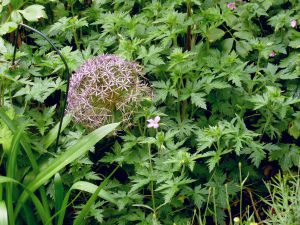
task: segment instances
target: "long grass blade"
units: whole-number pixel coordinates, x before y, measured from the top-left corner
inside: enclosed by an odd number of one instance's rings
[[[99,187],[89,182],[83,181],[79,181],[75,183],[74,183],[66,194],[63,201],[62,206],[60,211],[55,214],[59,214],[58,221],[57,225],[62,225],[63,223],[65,212],[66,208],[68,207],[68,203],[70,195],[73,190],[77,190],[87,192],[91,194],[93,194],[97,189]],[[117,202],[115,198],[108,192],[102,189],[101,189],[97,196],[111,203],[116,204],[117,204]]]
[[[32,192],[26,188],[26,187],[16,180],[12,178],[4,176],[0,176],[0,184],[9,183],[15,183],[23,187],[24,191],[27,192],[28,196],[30,196],[32,201],[35,206],[35,207],[37,210],[38,214],[40,217],[44,225],[47,221],[49,225],[49,221],[51,221],[51,219],[47,212],[45,211],[43,206],[42,204],[36,195]]]
[[[61,155],[55,159],[50,161],[49,166],[44,170],[39,173],[27,186],[28,190],[32,192],[36,190],[42,185],[46,183],[54,175],[67,165],[79,158],[81,156],[85,154],[100,140],[115,129],[120,123],[112,123],[114,124],[109,124],[101,127],[80,139],[77,143],[70,147]],[[15,215],[17,215],[21,208],[23,203],[27,200],[28,196],[28,192],[27,194],[24,190],[20,197],[15,211]]]
[[[55,212],[56,212],[60,211],[62,204],[64,196],[64,190],[61,178],[58,172],[54,177],[54,189],[55,193],[54,197],[55,203]],[[58,221],[58,216],[56,219],[56,225]]]
[[[110,178],[115,172],[118,168],[117,166],[110,175],[104,179],[102,183],[100,184],[96,190],[92,195],[84,206],[82,210],[78,216],[76,218],[73,224],[74,225],[79,225],[84,224],[84,218],[87,216],[90,209],[92,205],[95,201],[100,191],[105,187],[108,182]]]
[[[57,123],[48,133],[47,135],[43,137],[41,141],[44,145],[45,148],[47,149],[56,139],[59,127],[59,123]],[[72,117],[69,115],[65,115],[65,117],[63,119],[61,130],[61,132],[67,127],[70,122]]]
[[[24,204],[22,208],[24,213],[23,212],[23,216],[26,222],[26,224],[31,225],[37,225],[37,224],[38,220],[37,222],[36,218],[34,218],[34,214],[32,212],[32,208],[26,204]]]
[[[21,135],[24,129],[23,127],[19,127],[15,134],[14,135],[9,152],[7,167],[7,176],[15,179],[15,175],[17,166],[17,155],[20,148],[20,141]],[[12,225],[14,224],[14,219],[13,200],[14,193],[13,188],[13,184],[11,183],[7,183],[6,186],[6,198],[7,208],[8,214],[9,224]]]
[[[39,172],[39,167],[37,163],[34,155],[31,148],[30,144],[30,140],[25,131],[21,134],[20,142],[25,152],[28,157],[32,167],[35,174],[38,174]],[[0,117],[4,123],[8,126],[10,130],[14,133],[17,131],[17,127],[18,127],[7,115],[3,108],[0,108]],[[46,192],[44,187],[40,187],[39,192],[40,190],[41,197],[43,204],[44,208],[48,214],[49,218],[50,216],[50,212],[49,205],[47,199]]]
[[[61,210],[59,213],[58,221],[57,225],[63,225],[64,218],[66,209],[68,205],[69,198],[71,194],[72,190],[76,190],[85,191],[91,193],[93,197],[94,196],[87,207],[90,207],[90,203],[91,204],[96,200],[92,200],[98,197],[99,197],[104,199],[115,204],[117,204],[116,200],[107,192],[103,190],[103,189],[109,180],[110,178],[115,172],[118,168],[118,166],[98,187],[95,185],[88,182],[82,181],[77,182],[72,185],[72,186],[66,194],[62,205]],[[88,209],[85,209],[84,215]],[[75,225],[75,220],[73,224]],[[81,220],[80,217],[79,220]]]
[[[5,202],[4,201],[0,201],[0,224],[3,225],[8,225],[8,214]]]

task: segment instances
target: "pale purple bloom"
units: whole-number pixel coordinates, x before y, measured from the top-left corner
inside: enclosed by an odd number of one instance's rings
[[[290,25],[292,28],[296,28],[297,25],[297,21],[296,20],[292,20],[290,23]]]
[[[270,58],[272,58],[276,56],[277,55],[275,51],[272,51],[269,55]]]
[[[234,2],[229,3],[227,5],[227,9],[228,7],[231,11],[232,10],[236,9],[236,3]]]
[[[161,117],[157,116],[153,119],[146,120],[148,121],[148,123],[147,127],[150,128],[152,127],[156,129],[159,127],[160,118]]]
[[[67,112],[73,115],[74,120],[86,127],[94,129],[106,123],[117,121],[126,121],[130,119],[133,112],[137,110],[143,97],[148,96],[150,92],[150,88],[142,82],[141,78],[143,74],[141,66],[135,62],[127,61],[115,55],[104,54],[86,61],[72,76],[70,82],[70,87],[68,95],[68,105]]]

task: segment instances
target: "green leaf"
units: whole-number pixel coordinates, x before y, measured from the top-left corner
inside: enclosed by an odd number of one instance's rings
[[[54,177],[54,182],[55,198],[55,212],[59,212],[61,208],[63,202],[64,196],[64,190],[61,177],[60,177],[59,173],[56,173]],[[58,216],[56,219],[58,220]]]
[[[31,5],[29,6],[23,10],[18,10],[23,16],[25,19],[31,22],[36,22],[41,18],[47,18],[47,16],[44,10],[44,6],[40,5]]]
[[[14,22],[7,22],[3,24],[0,27],[0,35],[4,35],[5,34],[10,33],[16,29],[18,25]]]
[[[5,202],[4,201],[0,201],[0,224],[3,225],[8,225],[8,214]]]
[[[17,157],[20,146],[19,147],[21,135],[24,129],[24,127],[20,126],[22,127],[19,127],[14,136],[12,141],[11,148],[10,148],[8,161],[7,168],[7,176],[13,178],[15,178],[16,171],[17,165]],[[9,223],[12,224],[14,223],[14,219],[13,200],[14,193],[13,188],[13,184],[9,182],[6,186],[6,197],[7,207],[9,215]]]
[[[22,18],[21,14],[17,11],[14,10],[11,14],[11,20],[16,23],[17,23],[17,24],[22,22]]]
[[[205,99],[206,98],[202,98],[207,94],[203,93],[192,93],[191,96],[191,100],[193,104],[194,104],[198,107],[205,109],[207,109]]]
[[[223,41],[222,42],[221,46],[222,50],[225,54],[229,54],[232,49],[233,45],[233,40],[235,39],[231,38],[228,38]]]
[[[236,50],[239,55],[243,57],[246,57],[251,49],[251,47],[249,43],[245,41],[240,41],[236,42]]]
[[[57,136],[59,127],[59,123],[57,123],[54,128],[51,129],[46,136],[43,137],[41,141],[46,149],[55,141]],[[64,116],[62,124],[61,132],[66,128],[71,121],[72,120],[72,116],[69,114]]]
[[[27,185],[27,189],[33,192],[46,182],[53,176],[62,169],[66,166],[85,154],[99,141],[114,130],[120,123],[112,123],[114,124],[109,124],[101,127],[80,139],[77,143],[65,150],[64,153],[55,159],[50,161],[48,167],[42,171]],[[17,214],[24,203],[28,197],[27,193],[23,191],[20,197],[17,205],[15,210]]]
[[[206,36],[209,42],[215,42],[217,40],[221,39],[225,34],[226,33],[222,30],[218,28],[212,28],[211,30],[210,28],[206,34]]]
[[[29,84],[22,88],[17,91],[14,96],[15,97],[21,96],[25,95],[26,100],[29,101],[32,99],[38,101],[42,103],[53,93],[58,90],[62,90],[64,87],[65,82],[59,77],[54,82],[53,78],[39,79],[41,78],[35,78],[33,83],[29,85]]]
[[[97,191],[98,187],[95,185],[91,183],[83,181],[79,181],[79,182],[74,183],[66,194],[63,201],[61,209],[61,210],[62,211],[55,213],[59,215],[57,225],[62,225],[64,220],[65,212],[65,211],[67,207],[68,201],[71,194],[72,190],[76,190],[88,192],[88,193],[93,194]],[[117,204],[117,202],[112,195],[108,192],[102,189],[97,193],[97,196],[106,200],[109,202],[116,204]],[[108,181],[110,177],[110,176],[106,178],[101,184],[106,180]],[[112,172],[111,176],[113,174]]]
[[[293,48],[297,48],[295,49],[300,48],[300,38],[298,38],[294,40],[289,43],[289,46]]]
[[[80,225],[84,223],[84,220],[87,215],[89,211],[89,210],[94,203],[97,197],[101,190],[105,187],[108,182],[110,178],[115,172],[118,168],[117,166],[110,175],[104,179],[104,181],[98,186],[96,190],[92,195],[84,206],[82,210],[79,215],[78,215],[74,221],[73,225]]]
[[[39,199],[35,194],[30,191],[24,186],[16,180],[12,178],[4,176],[0,176],[0,184],[7,183],[14,183],[18,184],[24,188],[24,189],[31,198],[33,203],[34,203],[36,209],[43,223],[43,224],[47,224],[51,225],[52,223],[50,222],[51,220],[47,213],[46,212],[43,206],[39,200]],[[15,213],[15,217],[16,216],[17,213]],[[8,216],[10,216],[9,214]],[[13,218],[15,219],[17,218]],[[14,222],[13,224],[15,224]]]
[[[235,32],[234,35],[234,36],[239,38],[242,39],[250,41],[251,40],[254,38],[252,33],[247,31],[237,31],[239,32]]]

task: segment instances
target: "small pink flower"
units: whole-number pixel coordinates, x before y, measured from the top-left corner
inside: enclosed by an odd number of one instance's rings
[[[290,23],[290,25],[293,29],[294,28],[297,26],[297,21],[296,20],[292,20]]]
[[[150,128],[152,127],[156,129],[159,127],[160,118],[161,117],[157,116],[153,119],[146,120],[148,121],[148,123],[147,127]]]
[[[234,2],[229,3],[227,4],[227,8],[230,8],[228,9],[233,10],[237,8],[236,5],[236,3]]]
[[[275,51],[272,51],[269,55],[270,58],[272,58],[276,56],[277,55]]]

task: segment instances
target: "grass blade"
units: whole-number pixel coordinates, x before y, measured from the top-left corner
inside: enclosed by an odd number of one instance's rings
[[[44,145],[46,149],[56,140],[57,135],[59,127],[59,123],[57,123],[48,133],[47,135],[42,138],[42,142]],[[67,127],[70,122],[72,118],[70,115],[66,115],[63,119],[62,128],[61,127],[61,132]]]
[[[84,181],[77,181],[72,187],[72,189],[74,189],[90,193],[92,194],[97,190],[98,186],[92,183]],[[115,198],[108,192],[102,189],[97,196],[111,203],[116,204],[117,204],[117,202]]]
[[[34,202],[35,208],[36,208],[39,215],[44,225],[47,221],[49,225],[49,220],[51,223],[51,219],[47,212],[45,211],[43,206],[37,196],[32,192],[26,188],[26,187],[16,180],[12,178],[4,176],[0,176],[0,184],[7,183],[14,183],[18,184],[23,187],[24,191],[26,191],[28,195],[29,196],[31,197],[33,204]],[[15,215],[16,217],[16,214]]]
[[[51,161],[46,169],[42,171],[27,185],[28,190],[32,192],[38,189],[41,185],[45,184],[48,180],[63,168],[67,165],[79,158],[81,156],[85,154],[99,141],[104,137],[115,129],[120,123],[112,123],[114,124],[109,124],[101,127],[80,139],[77,143],[70,147],[61,155],[55,159]],[[28,196],[28,192],[27,194],[24,190],[20,197],[15,211],[15,215],[17,215],[21,208],[23,203],[27,200]]]
[[[37,221],[34,217],[33,213],[32,212],[32,208],[26,204],[24,204],[22,208],[24,213],[23,212],[23,216],[26,222],[26,224],[31,225],[37,225]]]
[[[92,205],[95,201],[100,191],[105,187],[108,182],[110,178],[115,172],[118,168],[119,166],[115,168],[109,176],[105,178],[101,184],[100,184],[96,190],[92,195],[84,206],[82,210],[78,216],[76,218],[73,224],[74,225],[79,225],[84,224],[84,219],[87,215]]]
[[[91,194],[95,193],[98,187],[98,186],[95,185],[89,182],[83,181],[79,181],[75,183],[74,183],[67,193],[66,194],[62,204],[61,210],[56,214],[59,214],[59,217],[57,225],[63,225],[63,222],[66,208],[68,207],[68,203],[70,195],[72,191],[72,190],[76,190],[83,191],[87,192]],[[108,192],[102,189],[101,189],[97,196],[112,203],[117,204],[117,202],[112,195]]]
[[[20,142],[31,164],[34,173],[37,174],[39,173],[39,167],[36,161],[30,145],[30,140],[25,131],[21,134],[22,136]],[[14,133],[17,131],[17,127],[18,127],[7,115],[3,108],[0,108],[0,117],[4,123],[8,126],[10,130]],[[49,204],[47,200],[46,192],[44,187],[40,187],[40,191],[41,197],[43,204],[44,208],[48,214],[48,217],[50,217],[50,213]]]
[[[3,225],[8,225],[8,215],[6,205],[4,201],[0,201],[0,224]]]
[[[60,211],[62,204],[64,196],[64,190],[61,178],[58,172],[54,177],[54,188],[55,194],[54,198],[55,202],[55,212],[56,212]],[[56,224],[57,224],[58,218],[57,216],[56,220]]]
[[[20,148],[20,141],[21,135],[24,129],[23,127],[20,127],[14,135],[9,152],[7,167],[7,176],[15,179],[15,175],[17,166],[17,155]],[[13,188],[13,184],[11,183],[7,183],[6,186],[6,199],[8,215],[9,224],[13,225],[14,223],[14,219],[13,200],[14,193]]]

